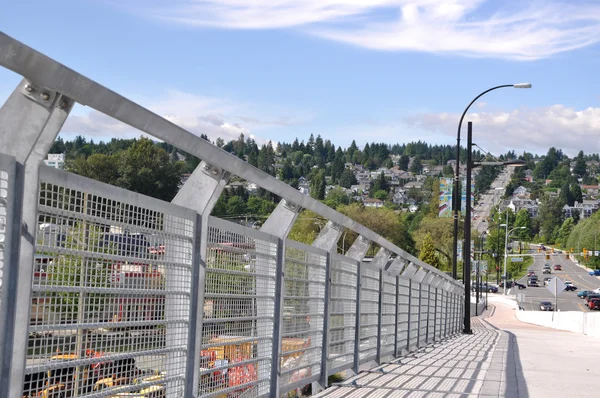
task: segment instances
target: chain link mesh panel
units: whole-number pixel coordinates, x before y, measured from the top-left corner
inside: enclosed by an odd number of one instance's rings
[[[58,170],[42,167],[40,171],[40,184],[36,249],[32,287],[29,345],[27,349],[27,365],[23,395],[80,397],[92,394],[110,395],[119,393],[156,394],[183,394],[190,307],[192,254],[195,223],[195,212]]]
[[[381,309],[382,313],[381,320],[381,350],[381,356],[394,354],[395,343],[396,301],[396,276],[393,276],[387,273],[383,273],[382,284],[383,289],[382,294],[382,302]]]
[[[322,251],[300,243],[288,240],[286,244],[284,275],[284,292],[282,334],[280,362],[281,368],[280,385],[284,391],[286,385],[297,384],[303,380],[320,376],[322,356],[325,293],[326,259],[326,253]]]
[[[209,221],[206,267],[206,278],[200,373],[200,396],[260,396],[269,395],[273,337],[277,250],[277,239],[271,235],[211,217]]]
[[[360,296],[360,335],[359,354],[360,362],[362,363],[376,357],[378,341],[379,313],[379,309],[380,271],[361,264],[360,273],[361,271]]]
[[[396,337],[397,341],[397,345],[399,349],[399,354],[401,349],[407,349],[408,343],[409,315],[410,308],[409,304],[410,298],[409,280],[399,276],[398,281],[399,286],[398,289],[398,309],[397,307],[398,315],[398,332]]]
[[[358,266],[356,261],[339,255],[331,255],[330,273],[331,283],[329,331],[328,353],[329,369],[338,368],[344,366],[352,366],[354,359],[354,350],[356,322],[356,308],[357,274]]]

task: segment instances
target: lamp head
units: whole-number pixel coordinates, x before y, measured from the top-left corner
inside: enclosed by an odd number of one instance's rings
[[[518,83],[513,85],[514,88],[524,88],[529,89],[527,88],[532,88],[532,84],[530,83]]]
[[[501,227],[505,227],[508,225],[504,223],[499,225]]]

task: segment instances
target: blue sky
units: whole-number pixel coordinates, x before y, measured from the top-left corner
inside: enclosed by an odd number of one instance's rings
[[[373,141],[391,143],[424,140],[431,143],[454,143],[459,115],[472,98],[490,86],[531,81],[533,90],[502,89],[487,95],[474,106],[466,119],[474,121],[474,141],[493,154],[509,149],[543,154],[553,145],[574,156],[578,151],[600,152],[599,62],[600,48],[600,3],[594,0],[499,2],[491,0],[268,0],[169,0],[65,0],[56,2],[21,0],[5,4],[0,13],[0,30],[198,134],[205,133],[213,140],[220,136],[227,140],[244,133],[259,140],[289,141],[318,134],[338,145],[347,146],[354,139],[360,144]],[[75,108],[61,134],[67,139],[79,133],[94,139],[135,136],[140,134],[85,107]],[[0,74],[0,96],[6,98],[20,77],[1,69]]]

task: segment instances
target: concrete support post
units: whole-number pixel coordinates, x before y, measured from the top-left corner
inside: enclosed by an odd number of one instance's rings
[[[38,228],[37,213],[39,189],[39,167],[72,109],[73,101],[60,94],[23,79],[0,109],[0,152],[14,156],[16,161],[15,181],[22,181],[22,186],[15,189],[16,200],[20,202],[21,208],[16,210],[15,221],[22,225],[20,238],[12,237],[19,242],[12,247],[20,254],[13,257],[10,264],[5,264],[3,271],[3,290],[4,300],[12,305],[2,321],[4,336],[1,350],[0,397],[19,397],[22,393],[28,337],[33,266],[20,266],[20,264],[34,264],[36,233]]]
[[[230,174],[218,168],[213,167],[205,162],[201,162],[194,171],[172,201],[172,203],[195,210],[199,215],[197,222],[200,228],[196,230],[197,237],[193,255],[199,257],[198,264],[199,268],[197,276],[201,282],[198,286],[200,290],[197,295],[191,294],[194,301],[190,307],[190,311],[200,311],[195,315],[190,313],[190,321],[194,321],[196,325],[191,325],[190,330],[196,334],[188,336],[188,342],[195,350],[188,350],[186,360],[186,395],[195,396],[199,384],[200,350],[202,342],[203,318],[208,236],[208,219],[211,212],[226,184]],[[174,343],[181,334],[181,325],[171,324],[167,327],[166,341],[168,345]],[[166,360],[166,369],[176,369],[182,358],[177,355],[169,354]],[[171,273],[166,273],[166,284],[177,290],[177,285],[186,282]],[[169,298],[165,303],[166,309],[177,305],[176,298]],[[192,270],[193,276],[196,271]]]

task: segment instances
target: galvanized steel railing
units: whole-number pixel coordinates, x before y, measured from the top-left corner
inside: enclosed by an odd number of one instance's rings
[[[67,396],[115,396],[119,393],[137,393],[143,396],[278,396],[312,383],[314,389],[326,387],[328,376],[346,369],[354,371],[395,358],[457,333],[462,315],[462,286],[365,227],[136,104],[0,32],[0,65],[25,77],[0,110],[0,325],[0,396],[13,398],[29,395],[61,393]],[[75,102],[84,104],[203,159],[171,204],[41,165]],[[209,216],[231,173],[237,175],[283,198],[259,231]],[[308,209],[330,220],[311,246],[286,239],[301,207]],[[337,254],[337,242],[346,228],[359,236],[345,256]],[[362,261],[371,244],[380,248],[370,263]]]

